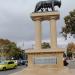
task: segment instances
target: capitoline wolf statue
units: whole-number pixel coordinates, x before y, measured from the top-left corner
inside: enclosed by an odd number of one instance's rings
[[[34,12],[40,12],[38,11],[44,12],[45,11],[49,11],[50,7],[52,11],[55,11],[55,8],[53,7],[58,6],[60,9],[61,5],[61,0],[60,1],[58,0],[49,0],[45,1],[41,1],[37,3],[35,8]]]

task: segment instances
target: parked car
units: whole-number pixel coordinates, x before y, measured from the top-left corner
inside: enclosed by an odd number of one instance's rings
[[[0,70],[5,70],[15,68],[17,67],[17,65],[14,60],[7,60],[3,61],[0,61]]]
[[[22,65],[26,65],[27,67],[28,61],[26,60],[17,60],[17,65],[20,65],[18,66]]]

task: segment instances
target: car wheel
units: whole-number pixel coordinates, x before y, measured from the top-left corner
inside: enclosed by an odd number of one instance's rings
[[[3,71],[7,70],[6,69],[6,67],[3,67]]]
[[[14,68],[15,70],[17,66],[14,66]]]

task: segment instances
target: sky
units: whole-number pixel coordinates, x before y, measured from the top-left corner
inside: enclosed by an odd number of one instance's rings
[[[31,47],[33,42],[34,42],[34,37],[35,39],[34,33],[35,35],[35,30],[34,26],[35,27],[33,22],[30,17],[32,12],[34,11],[35,6],[37,2],[42,1],[40,0],[0,0],[0,38],[8,39],[17,43],[19,47],[20,45],[20,48],[23,44],[24,43],[25,48]],[[60,40],[61,44],[65,44],[63,43],[65,40],[62,41],[62,39],[65,39],[63,38],[58,34],[60,33],[62,28],[65,24],[64,23],[64,16],[68,15],[68,13],[74,9],[75,9],[75,1],[73,0],[61,0],[62,2],[61,8],[59,9],[58,7],[57,9],[60,13],[60,19],[57,23],[57,30],[58,40]],[[49,36],[49,30],[50,32],[49,25],[47,22],[43,22],[42,25],[43,23],[42,27],[42,31],[43,35],[42,33],[43,40],[48,40]]]

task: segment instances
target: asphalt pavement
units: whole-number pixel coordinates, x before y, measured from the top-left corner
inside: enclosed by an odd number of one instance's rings
[[[68,67],[71,69],[75,69],[75,58],[74,60],[70,60],[68,61],[69,63]]]
[[[19,66],[15,69],[8,70],[4,71],[0,71],[0,75],[9,75],[13,73],[15,73],[21,71],[25,68],[27,67],[24,65],[21,66]]]
[[[0,71],[0,75],[10,75],[10,74],[22,71],[25,67],[26,69],[26,66],[24,65],[20,66],[19,66],[15,69],[3,71]],[[75,60],[70,60],[68,61],[69,65],[67,67],[71,69],[75,69]]]

